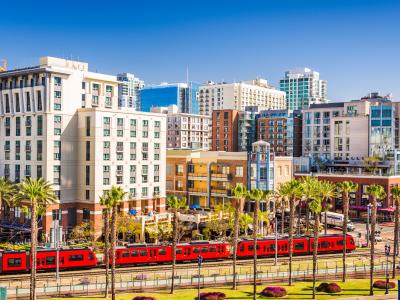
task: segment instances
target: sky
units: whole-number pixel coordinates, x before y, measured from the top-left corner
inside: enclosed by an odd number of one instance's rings
[[[237,0],[135,1],[22,1],[3,1],[0,6],[0,59],[6,58],[10,68],[38,65],[39,57],[48,55],[89,62],[89,70],[112,74],[123,72],[133,73],[147,83],[174,82],[185,82],[188,68],[190,81],[201,82],[208,80],[229,82],[263,77],[276,87],[286,70],[301,67],[308,67],[320,72],[322,79],[328,80],[328,96],[333,102],[359,98],[374,90],[385,94],[392,93],[395,100],[400,100],[400,0],[253,0],[241,1]]]

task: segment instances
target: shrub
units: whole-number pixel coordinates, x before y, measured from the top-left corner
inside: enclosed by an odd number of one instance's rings
[[[131,300],[156,300],[156,298],[151,296],[136,296]]]
[[[374,282],[373,285],[374,288],[382,289],[386,289],[386,281],[384,280],[378,280]],[[396,283],[394,282],[389,281],[389,289],[394,289],[396,287]]]
[[[227,297],[226,296],[224,293],[220,292],[204,292],[200,294],[200,299],[198,300],[223,300]]]
[[[276,286],[265,287],[264,289],[261,293],[262,296],[278,298],[283,297],[287,295],[287,292],[285,288]]]
[[[341,291],[341,287],[336,283],[329,283],[323,282],[325,283],[321,283],[316,289],[318,292],[333,293],[340,293]]]

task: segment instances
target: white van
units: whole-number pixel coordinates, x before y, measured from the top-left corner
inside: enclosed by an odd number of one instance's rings
[[[344,215],[342,214],[331,212],[322,212],[321,215],[321,223],[324,224],[325,222],[325,215],[326,213],[327,221],[327,225],[330,227],[336,227],[341,228],[343,227]],[[349,231],[353,231],[355,228],[352,222],[348,218],[347,226],[347,230]]]

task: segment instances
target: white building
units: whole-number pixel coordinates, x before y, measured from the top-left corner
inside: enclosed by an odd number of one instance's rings
[[[89,221],[98,236],[101,232],[102,222],[102,208],[99,202],[99,196],[113,184],[122,186],[128,195],[122,205],[122,210],[151,211],[164,211],[165,205],[166,116],[158,114],[134,112],[129,108],[118,108],[118,82],[116,76],[88,72],[88,64],[74,61],[50,57],[42,57],[39,66],[0,72],[0,149],[4,149],[0,154],[0,176],[8,176],[12,180],[18,182],[25,177],[42,177],[52,183],[60,201],[60,206],[49,207],[42,224],[44,232],[49,233],[52,219],[57,218],[61,211],[63,228],[69,229],[83,221]]]
[[[150,110],[153,112],[167,114],[167,148],[172,149],[194,149],[209,150],[211,146],[211,129],[212,124],[211,117],[203,115],[194,114],[180,113],[178,107],[175,105],[171,105],[167,107],[155,107]]]
[[[280,80],[280,90],[286,93],[287,108],[291,110],[303,109],[307,109],[310,104],[314,104],[327,102],[327,80],[320,80],[320,74],[317,72],[307,68],[298,69],[290,70],[285,73],[285,78]]]
[[[244,111],[246,106],[257,106],[264,109],[282,109],[286,108],[286,97],[285,93],[277,90],[270,86],[265,79],[257,79],[255,80],[243,81],[236,83],[217,83],[209,82],[199,87],[199,113],[205,115],[211,115],[213,110],[232,109],[242,111]]]
[[[143,81],[136,77],[132,74],[128,73],[122,73],[117,75],[117,80],[119,81],[118,92],[118,106],[122,108],[132,108],[137,111],[141,111],[140,93],[140,89],[144,88],[144,81]]]

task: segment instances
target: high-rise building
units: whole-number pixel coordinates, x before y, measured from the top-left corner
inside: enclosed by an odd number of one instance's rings
[[[238,114],[238,151],[244,151],[248,152],[252,150],[252,144],[257,140],[256,136],[257,124],[257,120],[259,113],[259,107],[246,107],[244,111],[239,111]]]
[[[320,74],[307,68],[296,69],[285,72],[285,78],[280,80],[280,90],[286,93],[287,108],[291,110],[298,110],[307,109],[312,104],[327,102],[327,80],[320,80]]]
[[[219,151],[238,152],[238,123],[239,113],[237,110],[228,109],[224,110],[214,110],[212,114],[212,151]]]
[[[291,156],[298,157],[302,155],[302,116],[300,111],[280,110],[268,110],[264,111],[261,111],[257,120],[257,138],[268,142],[270,145],[272,153],[277,156]]]
[[[214,110],[222,110],[229,109],[233,110],[244,111],[246,106],[257,106],[264,109],[282,109],[286,108],[286,97],[285,93],[277,90],[270,86],[265,79],[254,79],[256,80],[243,81],[236,83],[219,83],[209,82],[199,87],[199,114],[211,115]]]
[[[5,150],[0,152],[0,176],[6,176],[16,183],[27,177],[42,178],[52,183],[60,204],[48,207],[41,225],[44,234],[49,234],[52,221],[58,220],[66,231],[85,221],[89,222],[97,237],[101,234],[103,222],[99,197],[113,185],[120,185],[128,194],[120,206],[123,211],[131,210],[139,214],[155,211],[162,212],[165,208],[166,116],[161,114],[136,112],[129,108],[118,107],[118,90],[119,82],[115,76],[90,72],[86,63],[50,57],[42,57],[38,66],[0,72],[0,148]]]
[[[118,106],[122,108],[131,108],[137,111],[141,111],[140,96],[140,91],[144,86],[144,81],[143,81],[136,77],[132,74],[128,73],[121,73],[117,75],[117,80],[119,81],[118,88]]]
[[[167,114],[167,148],[174,149],[194,149],[209,150],[211,145],[211,117],[203,115],[182,113],[178,112],[178,107],[175,105],[171,105],[167,107],[154,107],[150,110],[153,112]]]
[[[180,112],[185,113],[198,114],[199,112],[197,98],[199,85],[195,83],[189,82],[191,83],[162,83],[159,85],[149,85],[140,90],[141,110],[149,112],[152,107],[167,107],[170,105],[177,105]]]

